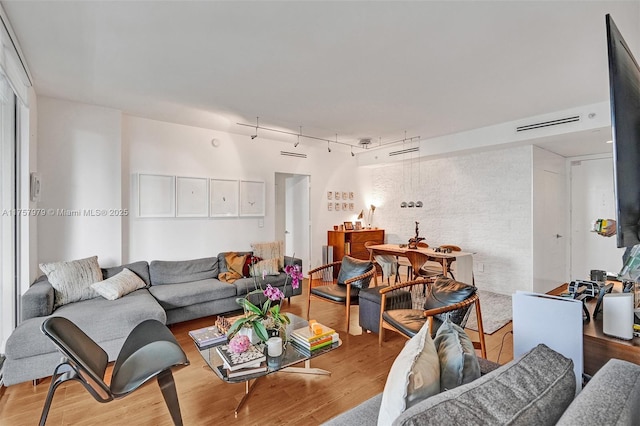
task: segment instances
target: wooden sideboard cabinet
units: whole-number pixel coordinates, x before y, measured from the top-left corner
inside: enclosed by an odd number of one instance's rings
[[[385,233],[384,229],[367,229],[363,230],[343,231],[338,231],[328,230],[328,245],[333,246],[333,261],[339,261],[346,255],[356,258],[365,260],[369,260],[369,254],[363,243],[369,241],[373,241],[380,244],[384,244]]]

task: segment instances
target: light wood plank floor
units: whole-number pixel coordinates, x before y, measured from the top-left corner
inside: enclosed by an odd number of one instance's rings
[[[310,376],[281,373],[267,376],[257,384],[251,397],[239,413],[238,418],[234,418],[234,409],[244,394],[244,384],[225,384],[207,367],[188,335],[188,331],[212,324],[216,317],[204,318],[174,325],[171,329],[186,352],[191,364],[174,372],[184,425],[255,425],[276,424],[309,425],[319,424],[383,391],[388,371],[406,340],[395,333],[387,331],[385,344],[379,348],[376,334],[363,333],[358,324],[358,307],[352,307],[351,335],[345,332],[344,308],[338,305],[311,300],[311,317],[338,330],[344,345],[340,348],[313,360],[311,366],[331,370],[332,376]],[[152,381],[136,392],[123,399],[105,404],[98,403],[76,382],[61,385],[55,394],[47,425],[94,425],[98,424],[159,425],[171,425],[171,419],[156,382]],[[0,400],[0,425],[37,425],[50,381],[48,377],[35,387],[29,382],[6,388]],[[512,328],[510,323],[486,339],[489,359],[496,361],[504,340],[499,363],[504,364],[512,359]],[[306,317],[306,279],[303,295],[293,298],[290,306],[284,305],[285,310]]]

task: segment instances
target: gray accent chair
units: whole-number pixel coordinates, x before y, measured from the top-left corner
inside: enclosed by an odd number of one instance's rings
[[[40,426],[45,425],[54,394],[59,385],[67,381],[72,380],[80,382],[91,395],[99,402],[104,403],[126,396],[139,388],[151,379],[156,378],[172,418],[174,425],[182,425],[182,419],[173,376],[171,371],[173,367],[188,365],[189,361],[173,335],[165,325],[155,320],[146,320],[136,326],[126,340],[116,360],[109,386],[104,380],[109,360],[107,353],[72,322],[65,318],[53,316],[42,322],[42,331],[55,345],[64,357],[61,363],[55,368],[40,419]]]

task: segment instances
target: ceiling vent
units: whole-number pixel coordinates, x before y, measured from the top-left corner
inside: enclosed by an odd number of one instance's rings
[[[300,158],[307,158],[307,154],[302,153],[290,152],[284,151],[280,151],[280,155],[285,156],[295,157]]]
[[[400,155],[417,152],[419,151],[419,148],[417,147],[413,147],[411,148],[395,151],[389,152],[388,156],[395,156]]]
[[[577,116],[573,116],[554,120],[536,123],[517,127],[515,132],[520,132],[538,129],[541,128],[554,126],[576,122],[580,121],[580,115],[575,115]]]

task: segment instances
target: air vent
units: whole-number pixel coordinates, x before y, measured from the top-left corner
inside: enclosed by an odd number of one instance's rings
[[[418,147],[413,147],[411,148],[395,151],[389,152],[388,156],[394,156],[406,154],[420,151]]]
[[[580,115],[576,116],[573,116],[560,119],[543,122],[526,125],[517,127],[515,132],[520,132],[538,129],[541,128],[554,126],[576,122],[580,121]]]
[[[283,156],[287,156],[301,158],[307,158],[307,154],[302,153],[290,152],[285,151],[281,151],[280,154]]]

